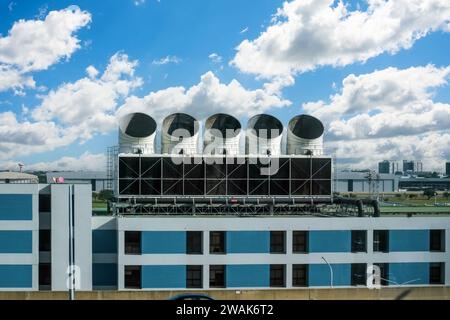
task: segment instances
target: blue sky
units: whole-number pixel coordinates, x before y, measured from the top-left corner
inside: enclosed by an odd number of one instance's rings
[[[335,151],[342,166],[375,167],[376,162],[383,159],[423,159],[425,170],[439,170],[450,157],[450,95],[448,86],[450,41],[450,6],[446,0],[408,1],[291,1],[285,4],[281,1],[257,0],[247,1],[223,0],[69,1],[1,1],[0,6],[0,169],[9,169],[20,160],[30,169],[84,169],[80,162],[89,163],[87,169],[102,168],[106,146],[117,144],[117,130],[113,121],[124,111],[143,111],[159,119],[174,111],[192,113],[201,119],[212,111],[233,113],[245,124],[247,117],[263,112],[275,115],[286,124],[295,114],[311,113],[324,121],[327,129],[325,137],[327,151]],[[94,105],[83,109],[79,104],[84,98],[114,95],[108,108]],[[106,68],[115,63],[127,66],[112,80],[106,82],[100,79]],[[169,88],[184,87],[170,98],[160,98]],[[80,107],[80,112],[66,120],[61,114],[66,109],[72,111]],[[48,21],[51,13],[55,11],[61,30]],[[78,44],[73,48],[64,42],[55,45],[52,41],[73,39]],[[37,67],[38,56],[46,52],[48,56],[45,64]],[[28,65],[10,56],[19,51],[24,60],[32,61]],[[122,92],[115,81],[126,79],[126,92]],[[91,65],[99,74],[90,78],[85,70]],[[28,28],[11,33],[13,26],[26,23]],[[23,39],[30,45],[25,53],[18,44]],[[52,127],[45,137],[39,137],[39,130]],[[23,33],[38,30],[35,37],[27,38]],[[79,17],[71,26],[63,21]],[[267,89],[278,81],[284,82],[273,89]],[[83,122],[95,129],[79,128]],[[99,88],[86,89],[90,84],[99,84]],[[22,80],[10,80],[12,72]],[[81,137],[65,137],[68,131]],[[398,8],[410,9],[406,16]],[[24,84],[31,76],[33,84]],[[228,86],[234,80],[240,86]],[[381,91],[381,98],[372,94]]]

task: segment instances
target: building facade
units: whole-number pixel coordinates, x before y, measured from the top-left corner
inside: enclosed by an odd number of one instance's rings
[[[52,184],[15,184],[0,188],[0,290],[44,290],[67,291],[70,234],[69,229],[70,214],[73,214],[75,263],[77,267],[77,291],[99,290],[248,289],[309,287],[348,287],[366,285],[367,266],[376,265],[381,268],[382,285],[450,285],[450,239],[450,221],[449,217],[329,217],[309,215],[272,215],[248,216],[212,214],[193,215],[188,212],[181,215],[147,215],[125,214],[110,216],[92,216],[90,185]],[[333,282],[331,282],[330,266],[333,272]]]
[[[49,185],[41,184],[2,184],[0,188],[0,290],[24,290],[28,291],[43,290],[66,291],[67,286],[69,259],[69,213],[74,215],[74,245],[80,249],[75,252],[75,262],[83,276],[78,278],[78,287],[83,290],[92,290],[92,256],[91,251],[92,241],[91,222],[92,208],[91,201],[92,197],[90,185],[80,185],[58,184]]]
[[[360,193],[367,193],[374,192],[372,193],[394,192],[398,191],[399,185],[399,176],[392,174],[379,174],[374,177],[370,180],[368,176],[368,172],[337,171],[336,178],[334,183],[335,187],[335,191],[341,193],[353,192]]]

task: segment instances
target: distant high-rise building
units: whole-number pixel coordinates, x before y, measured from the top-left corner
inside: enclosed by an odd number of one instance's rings
[[[390,167],[391,165],[389,161],[388,160],[384,160],[384,161],[378,163],[378,173],[383,174],[389,174],[390,172]]]
[[[413,161],[403,160],[403,172],[414,172],[414,163]]]
[[[447,176],[450,176],[450,162],[446,162],[446,171],[445,171]]]

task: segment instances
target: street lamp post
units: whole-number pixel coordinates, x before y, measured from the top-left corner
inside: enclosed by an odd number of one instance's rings
[[[326,258],[322,256],[322,258],[328,266],[330,270],[330,287],[333,288],[333,270],[331,264],[325,259]]]

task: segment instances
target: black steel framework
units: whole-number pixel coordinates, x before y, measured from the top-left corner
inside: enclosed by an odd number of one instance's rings
[[[237,157],[181,157],[161,156],[130,156],[119,156],[118,165],[118,197],[180,197],[260,197],[331,197],[332,163],[331,158],[321,157],[281,157],[277,158]]]

